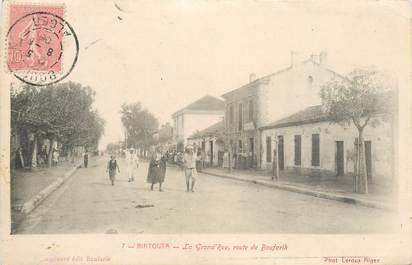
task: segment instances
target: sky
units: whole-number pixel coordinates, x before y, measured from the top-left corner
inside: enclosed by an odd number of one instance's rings
[[[303,61],[312,53],[327,52],[328,67],[344,75],[356,66],[374,66],[396,72],[406,67],[405,55],[409,55],[410,44],[409,35],[404,35],[410,24],[410,9],[406,2],[370,1],[189,1],[121,1],[112,1],[66,1],[65,18],[79,37],[80,48],[78,61],[72,73],[65,79],[91,86],[97,92],[95,107],[106,121],[105,134],[100,144],[103,149],[107,143],[123,139],[119,112],[121,104],[139,101],[163,123],[171,121],[172,113],[206,94],[217,96],[248,83],[249,73],[255,73],[258,78],[290,65],[292,51],[299,52]]]

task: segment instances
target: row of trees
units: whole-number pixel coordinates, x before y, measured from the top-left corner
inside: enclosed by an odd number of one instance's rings
[[[157,131],[159,127],[159,123],[156,117],[148,110],[142,107],[142,103],[138,102],[137,103],[127,104],[123,104],[120,111],[121,115],[121,119],[123,126],[125,130],[125,147],[128,148],[132,147],[140,149],[142,153],[139,155],[145,156],[150,147],[151,146],[156,143],[156,139],[154,135]]]
[[[25,156],[30,158],[30,162],[37,155],[39,146],[39,140],[48,139],[50,143],[48,153],[48,159],[47,164],[51,167],[52,157],[52,149],[56,140],[62,148],[63,153],[72,154],[74,148],[80,146],[91,149],[97,149],[98,142],[104,131],[104,121],[92,106],[94,101],[95,93],[90,87],[81,85],[79,83],[67,82],[42,87],[38,87],[27,85],[17,88],[13,88],[11,92],[11,109],[12,133],[20,136],[21,139],[29,139],[33,144],[32,148],[26,148]],[[30,166],[33,164],[29,162]]]

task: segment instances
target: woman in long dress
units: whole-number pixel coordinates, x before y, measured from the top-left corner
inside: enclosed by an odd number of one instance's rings
[[[147,183],[151,183],[151,189],[153,192],[154,185],[158,183],[159,183],[159,191],[162,192],[162,183],[164,182],[166,170],[166,160],[165,156],[162,155],[161,151],[158,147],[153,155],[152,155],[149,166],[147,179]]]
[[[117,162],[115,158],[116,157],[112,155],[111,158],[108,163],[107,166],[106,172],[109,172],[109,176],[111,183],[112,186],[114,186],[114,183],[116,175],[116,169],[118,173],[120,173],[120,169]]]

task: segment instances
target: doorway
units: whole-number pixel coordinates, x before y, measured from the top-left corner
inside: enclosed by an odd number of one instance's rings
[[[213,166],[214,154],[214,150],[213,150],[214,148],[213,141],[208,142],[210,143],[210,162],[211,166]]]
[[[337,176],[343,176],[344,174],[344,142],[342,141],[336,141],[336,166]]]
[[[278,156],[279,170],[284,170],[284,143],[283,136],[278,136]]]
[[[250,150],[249,149],[250,155],[250,167],[253,167],[254,165],[254,138],[249,138],[249,142]]]

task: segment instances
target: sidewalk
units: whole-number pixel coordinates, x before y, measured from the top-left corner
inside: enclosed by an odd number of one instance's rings
[[[11,178],[10,186],[11,200],[11,210],[12,230],[15,225],[22,217],[33,209],[64,182],[67,177],[74,173],[75,169],[79,166],[79,162],[72,163],[70,162],[61,162],[58,166],[50,168],[36,168],[31,170],[27,169],[19,169],[14,171],[14,175]]]
[[[279,182],[272,180],[272,176],[263,171],[249,170],[239,170],[233,169],[230,174],[228,169],[216,168],[204,168],[202,173],[220,177],[228,178],[236,180],[249,182],[266,186],[300,193],[317,197],[370,207],[391,210],[397,208],[391,192],[384,189],[384,187],[372,184],[369,185],[369,194],[358,194],[353,192],[352,179],[348,177],[332,178],[313,177],[307,176],[301,176],[290,174],[281,175]]]

